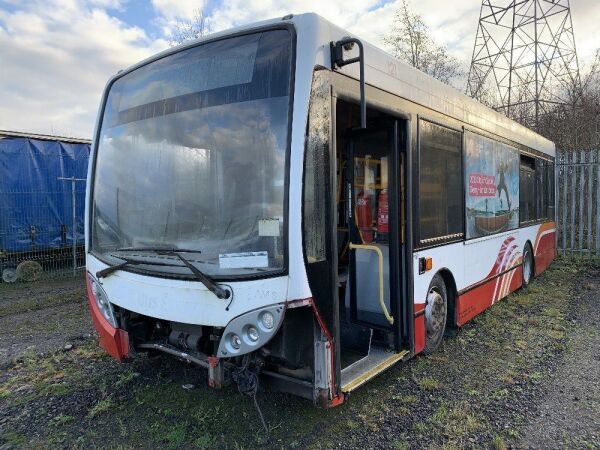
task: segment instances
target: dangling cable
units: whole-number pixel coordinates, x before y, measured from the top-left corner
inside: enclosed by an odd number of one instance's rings
[[[245,355],[242,365],[232,370],[231,375],[233,381],[237,384],[239,392],[243,395],[253,398],[254,405],[256,409],[261,422],[267,434],[269,430],[261,410],[257,401],[256,395],[259,387],[259,381],[258,370],[253,370],[249,369],[250,359],[249,355]]]

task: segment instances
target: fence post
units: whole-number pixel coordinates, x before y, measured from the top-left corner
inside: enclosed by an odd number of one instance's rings
[[[597,171],[597,177],[596,200],[596,255],[600,256],[600,150],[596,150],[597,159],[597,163],[598,163],[596,167]]]
[[[76,215],[76,181],[86,181],[86,179],[83,179],[72,177],[67,178],[63,177],[58,177],[59,180],[67,181],[71,181],[71,192],[72,214],[72,252],[73,276],[76,276],[77,264],[76,249],[77,245],[76,230],[77,232]]]
[[[588,256],[592,258],[592,197],[593,189],[592,191],[593,181],[592,173],[593,163],[593,154],[591,150],[586,153],[588,153],[588,164],[587,166],[588,184],[586,192],[587,192],[587,242]]]
[[[568,166],[567,155],[564,150],[561,157],[562,165],[562,183],[558,183],[559,193],[562,185],[562,218],[561,216],[562,224],[562,234],[561,238],[562,242],[562,253],[564,257],[566,255],[567,239],[567,212],[566,203],[567,205],[568,179],[567,174]]]
[[[584,223],[584,211],[583,206],[584,200],[585,178],[585,152],[579,149],[579,165],[578,169],[579,175],[579,214],[578,218],[579,228],[578,233],[579,255],[583,257],[584,250],[583,233]]]
[[[570,220],[571,224],[570,235],[570,253],[573,258],[575,250],[575,201],[576,179],[576,154],[574,150],[571,154],[571,176],[571,215]]]

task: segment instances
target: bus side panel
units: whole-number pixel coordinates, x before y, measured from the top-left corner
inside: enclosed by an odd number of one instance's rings
[[[556,233],[555,222],[541,224],[539,229],[535,241],[531,243],[534,245],[535,265],[535,272],[537,276],[548,267],[555,258],[556,250]]]
[[[456,243],[416,251],[414,255],[414,271],[415,275],[414,294],[414,321],[415,353],[421,351],[424,344],[425,328],[423,312],[430,282],[434,275],[441,270],[448,270],[455,279],[458,292],[455,315],[457,325],[461,326],[500,300],[521,287],[522,281],[522,252],[526,242],[531,242],[535,257],[536,275],[547,268],[554,258],[555,252],[555,224],[550,222],[539,225],[534,225],[498,235],[475,240]],[[433,269],[419,275],[419,261],[420,257],[431,257],[433,261]]]
[[[420,303],[414,305],[414,346],[414,350],[413,350],[415,354],[419,353],[424,350],[425,344],[425,338],[426,334],[425,323],[425,303]]]

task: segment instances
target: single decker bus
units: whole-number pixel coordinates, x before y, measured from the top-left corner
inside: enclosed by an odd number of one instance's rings
[[[107,84],[98,115],[89,168],[86,205],[86,256],[89,307],[104,350],[120,361],[138,352],[170,355],[206,369],[209,386],[220,387],[232,382],[254,391],[260,383],[307,398],[323,408],[339,405],[358,387],[398,362],[435,351],[445,334],[461,326],[547,268],[555,256],[555,147],[550,141],[314,14],[290,15],[221,32],[169,49],[116,74]]]

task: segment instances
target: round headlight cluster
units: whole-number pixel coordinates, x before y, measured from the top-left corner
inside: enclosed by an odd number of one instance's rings
[[[90,276],[89,278],[90,280],[91,290],[96,304],[103,316],[113,327],[117,328],[117,324],[112,307],[104,290],[96,280]]]
[[[284,305],[274,305],[258,310],[250,311],[233,319],[227,326],[223,333],[217,352],[218,357],[233,357],[250,353],[265,345],[276,333],[282,320],[284,309]]]

